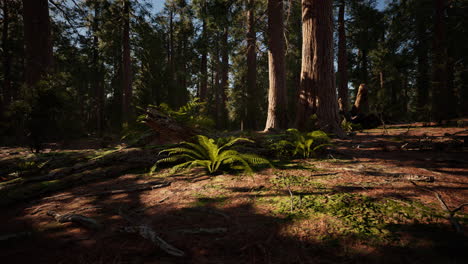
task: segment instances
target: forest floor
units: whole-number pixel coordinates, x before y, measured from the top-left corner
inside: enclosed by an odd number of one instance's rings
[[[6,184],[11,178],[0,173],[0,204],[2,212],[0,216],[0,263],[465,263],[468,259],[468,207],[453,213],[455,219],[466,232],[457,232],[437,196],[452,210],[468,201],[468,133],[466,128],[422,127],[416,123],[362,131],[347,139],[335,141],[327,159],[293,160],[270,169],[265,169],[250,176],[226,174],[208,177],[200,171],[170,176],[163,170],[150,177],[147,172],[158,152],[154,149],[124,149],[108,150],[80,148],[48,150],[42,154],[34,155],[22,148],[0,148],[0,167],[5,171],[23,173],[16,183]],[[137,233],[129,233],[130,227],[136,225],[148,227],[154,230],[159,237],[175,248],[172,253],[185,255],[178,257],[170,255]],[[61,214],[72,213],[91,218],[99,222],[99,228],[94,229],[73,223],[60,223],[50,216],[51,211]]]

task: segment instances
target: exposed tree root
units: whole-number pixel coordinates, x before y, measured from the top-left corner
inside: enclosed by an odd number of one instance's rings
[[[54,211],[48,211],[47,214],[48,215],[54,218],[57,222],[62,223],[71,222],[76,223],[90,229],[100,229],[101,225],[95,220],[91,218],[87,217],[77,214],[72,214],[70,213],[62,215],[57,213]]]
[[[124,212],[119,208],[119,215],[123,218],[130,223],[134,225],[132,226],[124,227],[120,230],[127,233],[137,233],[144,238],[150,240],[154,244],[167,253],[173,256],[180,257],[186,256],[184,255],[186,254],[182,251],[169,244],[160,237],[157,234],[149,225],[140,223]]]

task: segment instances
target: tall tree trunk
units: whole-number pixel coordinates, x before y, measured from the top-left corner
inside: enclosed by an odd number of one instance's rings
[[[300,83],[298,99],[297,105],[295,125],[298,129],[303,130],[305,129],[306,122],[310,115],[316,111],[316,103],[317,97],[316,86],[314,85],[313,72],[314,49],[313,45],[314,45],[312,38],[313,30],[313,4],[311,0],[302,0],[302,59]]]
[[[246,95],[247,100],[246,104],[246,108],[245,125],[247,129],[252,129],[252,130],[257,128],[257,122],[256,117],[258,97],[257,87],[256,85],[257,71],[256,40],[255,21],[255,11],[254,0],[248,0],[247,7],[247,29],[248,27],[247,36],[247,91]]]
[[[317,89],[318,104],[317,107],[317,114],[320,128],[325,131],[341,137],[345,135],[340,125],[340,118],[338,112],[338,105],[335,86],[335,82],[333,60],[333,0],[311,0],[313,8],[313,14],[312,18],[313,23],[312,34],[312,40],[314,52],[313,69],[313,79]]]
[[[427,25],[421,16],[422,16],[421,12],[417,12],[416,20],[417,26],[416,33],[417,43],[416,52],[417,56],[416,83],[417,88],[416,99],[416,105],[419,111],[424,111],[425,113],[428,109],[429,99],[430,82],[429,69],[429,60],[428,56],[429,48],[426,32]]]
[[[367,85],[368,83],[368,51],[365,49],[364,48],[361,52],[361,78],[363,83]]]
[[[352,108],[351,112],[352,116],[362,115],[366,115],[367,114],[369,109],[368,98],[368,92],[367,88],[365,84],[361,84],[359,87],[358,92],[356,96],[355,102]]]
[[[446,118],[447,110],[446,108],[448,103],[447,92],[447,57],[446,34],[445,7],[446,9],[447,0],[434,0],[434,24],[433,49],[432,81],[433,85],[432,88],[433,116],[436,122],[440,122]]]
[[[222,73],[220,57],[220,46],[219,42],[217,42],[215,50],[214,59],[214,82],[213,87],[215,99],[216,115],[216,126],[219,130],[221,127],[222,119],[221,115],[222,111],[222,88],[221,81],[220,83]]]
[[[269,63],[269,84],[268,107],[268,113],[265,127],[265,131],[272,129],[283,129],[287,127],[287,115],[286,111],[287,107],[287,97],[285,71],[285,46],[284,35],[283,12],[283,0],[268,0],[268,5],[267,9],[268,17],[268,41],[269,49],[268,53]]]
[[[94,6],[93,31],[93,60],[92,64],[93,70],[93,90],[95,97],[95,113],[96,129],[100,137],[103,133],[104,119],[104,82],[102,74],[102,66],[100,62],[100,59],[98,47],[99,44],[98,33],[100,25],[99,21],[100,17],[100,11],[101,7],[99,1],[95,1]]]
[[[201,68],[200,70],[201,74],[200,87],[198,95],[201,101],[207,101],[207,92],[208,78],[207,57],[208,48],[207,45],[208,45],[207,40],[207,30],[206,19],[203,19],[202,38],[202,46],[201,53],[202,51],[201,62]]]
[[[345,20],[345,0],[341,0],[341,3],[339,9],[339,16],[338,21],[339,25],[338,30],[339,30],[338,53],[338,65],[339,79],[338,96],[339,108],[342,113],[346,113],[349,109],[348,83],[348,63],[346,43]]]
[[[227,93],[229,82],[228,83],[229,71],[229,56],[228,33],[228,27],[226,26],[222,35],[221,58],[221,82],[220,87],[221,99],[221,127],[225,127],[227,123],[227,111],[226,107],[227,97]]]
[[[9,31],[10,15],[9,4],[8,0],[2,0],[3,16],[2,40],[3,58],[3,69],[4,73],[3,86],[1,91],[2,95],[0,98],[0,119],[4,110],[10,105],[12,93],[11,92],[11,59],[9,39]]]
[[[52,47],[51,28],[49,16],[48,0],[23,0],[24,37],[25,45],[25,57],[26,55],[25,77],[26,85],[30,88],[34,88],[38,81],[40,81],[49,70],[52,65],[53,58],[52,57]]]
[[[123,48],[122,76],[123,92],[123,100],[122,109],[123,123],[128,124],[132,117],[131,109],[132,93],[132,82],[131,78],[132,74],[131,69],[130,46],[130,2],[128,0],[124,1],[123,14],[123,42],[122,40]]]
[[[168,54],[169,74],[168,97],[168,101],[170,106],[175,107],[177,104],[177,97],[175,79],[176,72],[175,68],[174,35],[174,22],[173,24],[174,16],[174,6],[170,4],[169,9],[169,47]]]

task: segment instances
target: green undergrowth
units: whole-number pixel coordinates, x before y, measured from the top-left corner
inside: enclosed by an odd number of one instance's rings
[[[409,203],[403,204],[393,200],[378,200],[374,198],[358,194],[340,193],[332,194],[306,195],[293,195],[292,197],[284,196],[272,198],[268,201],[275,206],[274,212],[285,215],[290,219],[301,218],[299,219],[316,217],[328,219],[331,226],[331,233],[337,235],[348,235],[379,240],[387,239],[391,238],[393,233],[391,226],[402,224],[415,224],[435,221],[434,219],[443,217],[440,213],[427,207],[422,210],[423,206]]]

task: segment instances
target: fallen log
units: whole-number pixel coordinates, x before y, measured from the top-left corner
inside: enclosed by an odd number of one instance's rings
[[[95,220],[91,218],[83,216],[84,215],[74,214],[70,213],[61,215],[62,214],[59,214],[54,211],[49,211],[48,210],[47,215],[53,217],[56,221],[60,223],[64,223],[69,222],[76,223],[90,229],[94,229],[96,230],[101,228],[101,225]]]

